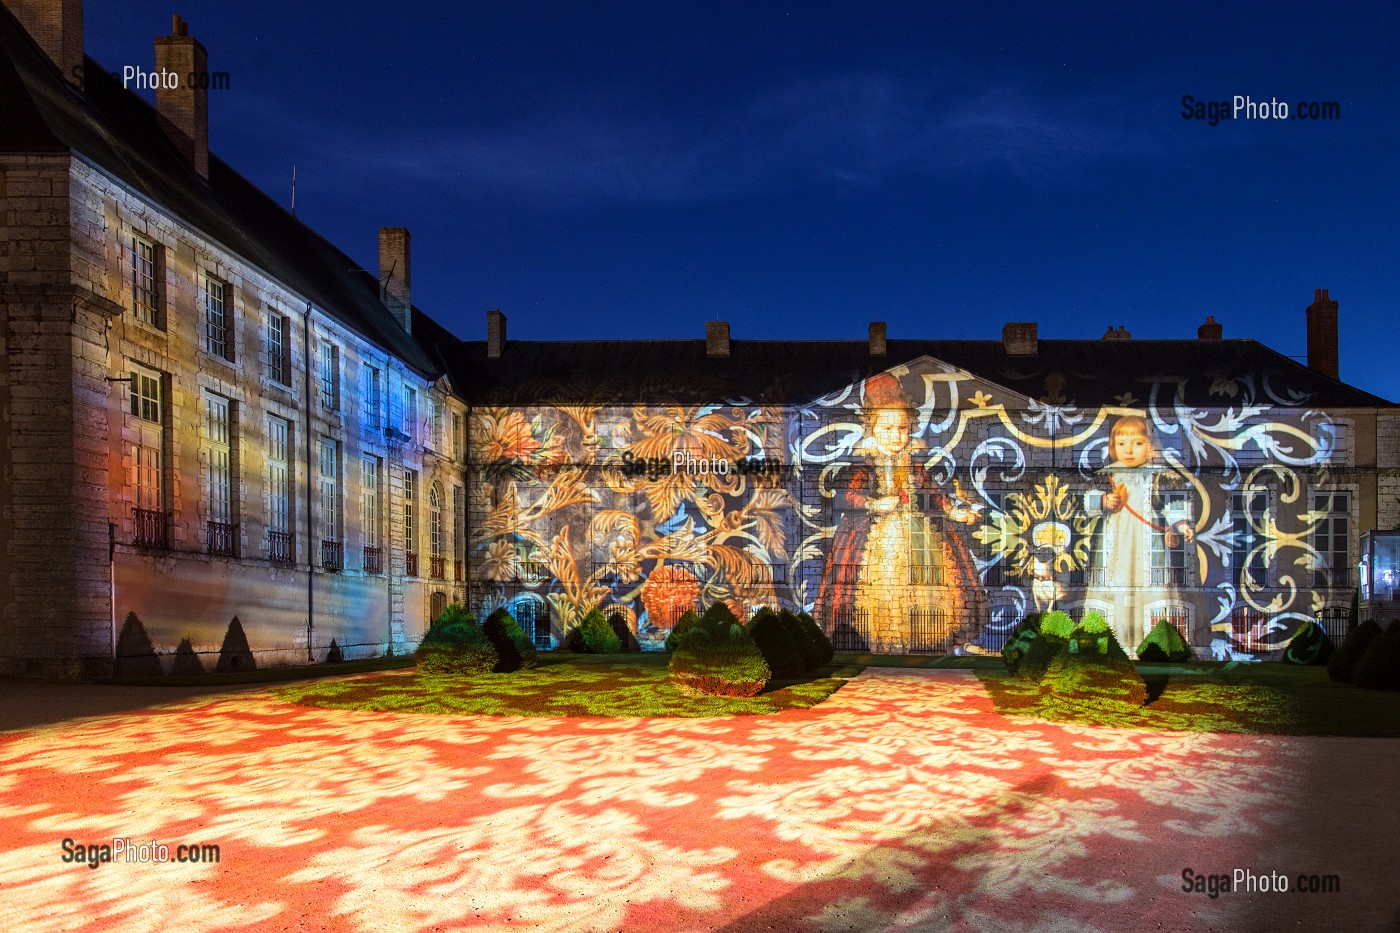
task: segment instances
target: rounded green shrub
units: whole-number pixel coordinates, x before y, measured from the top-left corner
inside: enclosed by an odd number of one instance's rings
[[[671,657],[669,668],[670,679],[678,688],[718,696],[747,697],[757,695],[768,683],[772,672],[754,640],[726,607],[718,611],[713,605],[689,631]]]
[[[491,642],[498,656],[495,672],[508,672],[536,667],[537,653],[533,643],[510,613],[503,606],[493,611],[482,625],[483,632]]]
[[[1351,630],[1327,663],[1328,678],[1334,682],[1347,683],[1353,682],[1353,672],[1357,664],[1369,647],[1371,642],[1381,635],[1381,627],[1373,620],[1367,619]]]
[[[1074,629],[1068,643],[1070,653],[1096,658],[1128,662],[1128,656],[1110,627],[1100,614],[1091,611]]]
[[[1166,619],[1159,619],[1145,638],[1137,647],[1136,652],[1138,660],[1150,662],[1164,662],[1183,663],[1194,659],[1194,652],[1175,626]]]
[[[579,624],[571,631],[566,643],[569,648],[576,653],[613,654],[621,652],[622,644],[608,620],[600,609],[595,608],[589,612]]]
[[[1040,635],[1041,613],[1035,612],[1027,615],[1008,638],[1002,649],[1001,654],[1009,672],[1018,673],[1022,661],[1032,644]]]
[[[665,651],[674,652],[678,647],[681,641],[694,625],[698,623],[700,616],[693,610],[687,610],[675,624],[665,640]]]
[[[1353,669],[1352,680],[1358,687],[1374,690],[1400,691],[1400,618],[1390,622],[1383,633],[1373,639]]]
[[[1309,620],[1299,630],[1290,641],[1283,654],[1283,658],[1286,663],[1307,666],[1325,666],[1336,651],[1327,635],[1317,622]]]
[[[1065,611],[1056,610],[1043,615],[1040,624],[1040,630],[1041,634],[1067,642],[1075,629],[1075,623]]]
[[[817,667],[831,663],[834,656],[834,647],[826,633],[807,612],[797,614],[797,619],[807,634],[810,642],[816,647],[819,660]]]
[[[820,643],[814,640],[798,616],[789,610],[784,608],[778,612],[779,621],[788,634],[789,638],[798,648],[802,672],[813,671],[825,663]]]
[[[781,677],[800,673],[804,670],[803,644],[795,640],[790,629],[784,625],[779,615],[767,606],[758,610],[744,629],[754,641],[773,675]]]
[[[418,671],[425,674],[477,674],[493,672],[501,661],[491,640],[476,622],[475,617],[459,604],[453,603],[432,624],[415,653]]]

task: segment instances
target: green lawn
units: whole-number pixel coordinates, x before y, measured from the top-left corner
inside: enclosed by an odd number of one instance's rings
[[[1001,664],[978,667],[977,673],[1001,714],[1080,723],[1157,730],[1267,734],[1400,737],[1400,693],[1367,690],[1328,681],[1325,668],[1267,662],[1251,664],[1197,663],[1182,665],[1138,663],[1137,667],[1148,686],[1149,702],[1139,710],[1075,709],[1041,697],[1038,686],[1010,675]]]
[[[279,698],[299,704],[326,708],[436,714],[552,716],[654,717],[707,717],[769,713],[810,707],[824,700],[860,669],[839,661],[800,678],[771,681],[766,691],[752,698],[738,698],[684,695],[671,685],[666,675],[669,656],[663,653],[608,655],[579,655],[563,652],[540,653],[537,668],[513,673],[463,676],[420,675],[415,671],[403,671],[370,678],[313,682],[288,686],[275,691]]]

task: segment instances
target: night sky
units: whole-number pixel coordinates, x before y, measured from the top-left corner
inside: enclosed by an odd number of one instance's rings
[[[729,319],[734,338],[864,339],[868,320],[888,320],[890,338],[998,338],[1006,320],[1038,320],[1042,338],[1097,338],[1112,324],[1143,338],[1192,337],[1208,313],[1223,323],[1226,337],[1257,337],[1287,355],[1305,355],[1304,309],[1320,286],[1340,302],[1342,379],[1387,398],[1400,398],[1392,361],[1400,347],[1400,146],[1400,9],[1392,3],[1228,7],[1176,3],[1112,11],[1096,5],[737,3],[218,3],[181,0],[178,7],[136,2],[85,4],[87,52],[108,68],[153,66],[152,41],[179,11],[232,88],[210,93],[211,148],[279,201],[289,203],[293,163],[298,166],[297,216],[374,270],[379,225],[412,230],[414,302],[465,339],[484,339],[484,311],[501,307],[515,339],[702,337],[705,320]],[[1185,121],[1181,98],[1339,102],[1338,121]]]

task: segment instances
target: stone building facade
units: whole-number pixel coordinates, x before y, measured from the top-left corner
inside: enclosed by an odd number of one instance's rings
[[[236,615],[260,664],[320,661],[333,638],[349,657],[408,652],[447,603],[510,608],[541,647],[556,646],[588,611],[610,615],[644,647],[657,647],[682,612],[723,599],[742,615],[768,604],[812,612],[844,650],[990,653],[1027,611],[1101,612],[1128,646],[1158,618],[1216,656],[1268,655],[1307,619],[1322,618],[1335,635],[1351,598],[1361,533],[1400,525],[1400,423],[1395,405],[1337,381],[1337,302],[1320,289],[1305,312],[1306,367],[1252,340],[1226,339],[1212,316],[1190,340],[1142,341],[1115,327],[1098,340],[1044,340],[1033,323],[1007,324],[1000,341],[898,340],[872,322],[866,341],[732,341],[727,322],[709,322],[703,340],[540,341],[508,339],[504,314],[488,312],[485,341],[460,341],[411,303],[411,237],[402,227],[379,230],[379,270],[365,271],[207,151],[207,93],[189,85],[160,91],[153,109],[83,54],[78,0],[15,0],[0,11],[0,96],[10,117],[0,128],[0,397],[6,443],[0,446],[0,674],[96,678],[112,672],[122,620],[133,611],[164,655],[186,638],[197,652],[214,653]],[[208,56],[179,19],[157,43],[157,62],[200,71]]]

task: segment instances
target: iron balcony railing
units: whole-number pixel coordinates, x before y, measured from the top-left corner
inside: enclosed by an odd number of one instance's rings
[[[418,554],[415,552],[406,552],[406,575],[412,577],[418,576]]]
[[[430,558],[430,578],[436,580],[441,580],[445,579],[445,558],[434,556]]]
[[[237,549],[238,525],[234,523],[211,521],[206,522],[206,552],[212,556],[233,557],[237,556]]]
[[[363,565],[365,573],[379,574],[383,572],[383,552],[381,548],[372,546],[364,546]]]
[[[135,544],[148,547],[164,548],[168,547],[167,518],[166,514],[160,511],[137,508],[134,511],[134,528]]]
[[[339,541],[323,539],[321,543],[322,559],[322,568],[328,571],[339,571],[343,569],[343,544]]]
[[[295,562],[294,535],[289,532],[268,531],[268,558],[275,563],[291,564]]]

